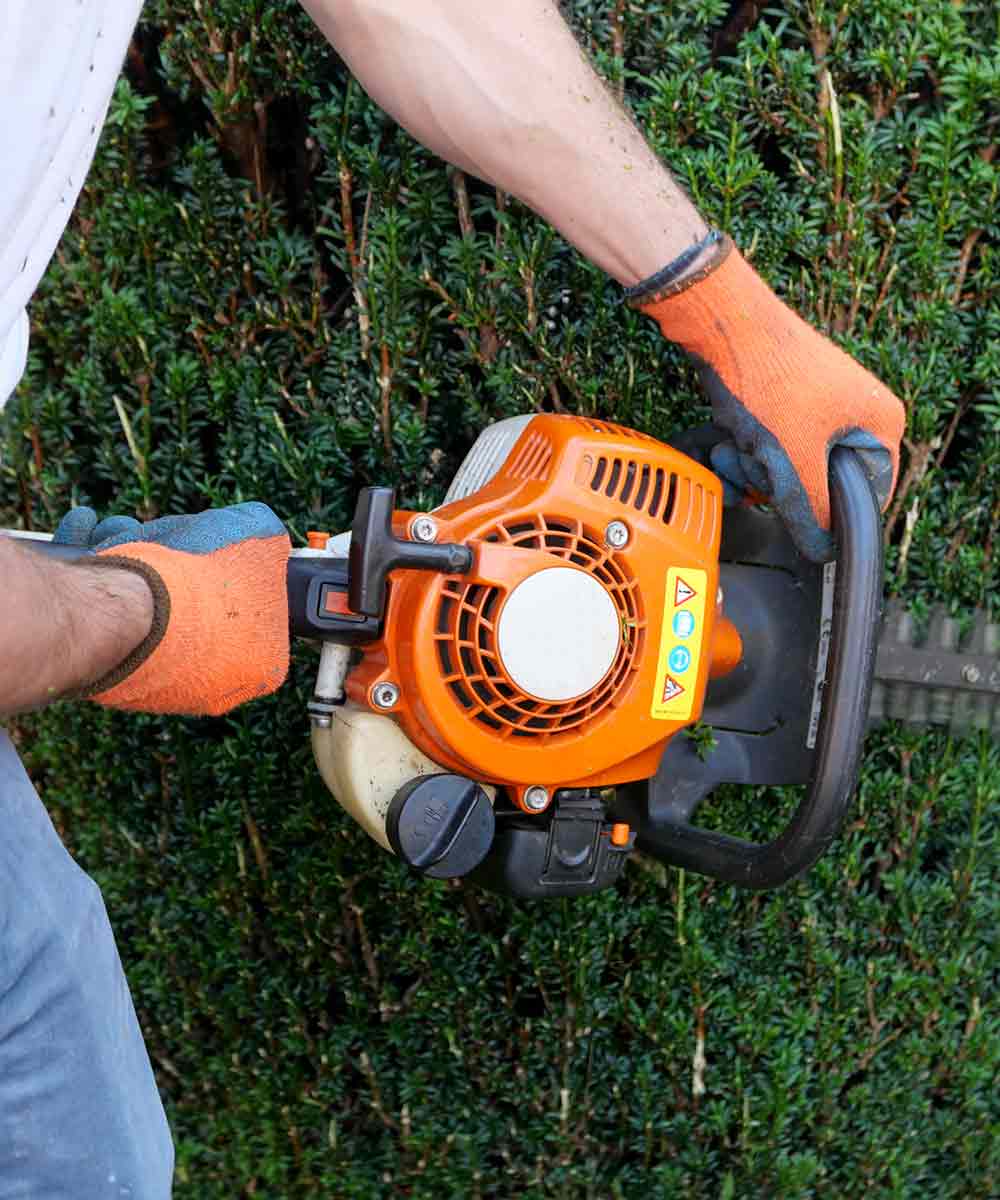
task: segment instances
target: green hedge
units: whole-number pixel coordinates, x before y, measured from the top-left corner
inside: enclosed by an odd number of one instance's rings
[[[541,906],[412,878],[354,827],[323,789],[310,760],[304,708],[317,658],[301,645],[285,692],[219,721],[133,717],[65,704],[12,728],[65,841],[103,887],[178,1141],[178,1197],[900,1197],[990,1197],[1000,1192],[1000,1017],[997,1010],[1000,755],[992,744],[888,728],[873,736],[851,830],[806,880],[778,894],[754,896],[637,862],[611,894]],[[148,516],[255,497],[270,502],[300,539],[307,528],[344,526],[359,485],[393,481],[405,506],[433,505],[478,429],[505,414],[555,408],[603,415],[660,434],[705,417],[695,379],[650,323],[620,307],[618,290],[515,201],[445,169],[371,104],[291,2],[226,0],[199,6],[154,0],[139,34],[87,187],[34,307],[30,370],[4,421],[2,522],[49,529],[71,503]],[[994,600],[1000,515],[1000,315],[997,234],[998,11],[989,1],[750,3],[574,0],[566,9],[598,64],[709,217],[731,230],[772,284],[905,397],[910,415],[903,484],[890,520],[890,585],[913,604],[965,610]],[[780,819],[781,798],[762,792],[721,797],[712,818],[729,829],[766,834]]]

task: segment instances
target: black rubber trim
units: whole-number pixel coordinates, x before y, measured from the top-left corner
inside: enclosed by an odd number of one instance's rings
[[[667,863],[750,889],[775,888],[806,872],[828,848],[845,822],[857,781],[870,700],[882,608],[882,532],[879,508],[864,467],[854,451],[835,447],[830,456],[832,522],[838,550],[829,658],[812,775],[807,794],[783,834],[767,844],[754,843],[673,820],[659,822],[649,845],[640,834],[638,847]]]

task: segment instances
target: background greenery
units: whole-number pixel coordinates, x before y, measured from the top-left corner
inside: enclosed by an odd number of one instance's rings
[[[412,878],[357,830],[324,791],[310,761],[304,708],[316,655],[301,645],[285,692],[219,721],[140,718],[64,704],[13,730],[63,837],[103,888],[178,1140],[178,1197],[615,1197],[996,1196],[1000,1190],[997,746],[889,727],[872,736],[851,830],[803,883],[760,896],[635,862],[616,891],[580,901],[535,905]],[[599,414],[660,434],[704,417],[695,381],[650,323],[620,307],[618,290],[512,199],[445,169],[371,104],[290,0],[152,1],[135,41],[88,186],[34,306],[30,373],[5,417],[1,522],[48,529],[73,502],[147,517],[255,497],[269,501],[294,531],[343,527],[360,484],[393,481],[408,508],[434,504],[478,429],[504,414],[552,408]],[[565,8],[596,62],[708,215],[734,234],[775,287],[905,397],[910,417],[903,483],[889,522],[891,586],[913,603],[961,610],[995,602],[1000,511],[1000,264],[997,247],[998,10],[991,1],[726,3],[721,0],[576,0]],[[761,834],[776,826],[774,797],[743,794],[717,804],[717,822]]]

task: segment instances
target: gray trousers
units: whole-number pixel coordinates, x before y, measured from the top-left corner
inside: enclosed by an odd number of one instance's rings
[[[68,855],[5,733],[0,730],[0,1200],[167,1200],[171,1192],[174,1148],[99,889]]]

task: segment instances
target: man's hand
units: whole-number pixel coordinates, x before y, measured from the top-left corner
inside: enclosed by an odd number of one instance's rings
[[[86,566],[67,568],[99,574],[102,570],[131,573],[144,579],[154,602],[149,634],[121,661],[101,677],[92,679],[81,693],[103,705],[136,711],[218,715],[245,701],[271,693],[279,687],[287,674],[289,651],[286,568],[290,545],[284,526],[265,504],[248,503],[191,516],[165,517],[143,525],[131,517],[112,517],[100,523],[92,509],[78,507],[63,518],[54,540],[95,550],[97,556]]]
[[[711,459],[717,472],[739,489],[750,488],[768,498],[784,519],[801,553],[818,562],[833,556],[827,459],[833,445],[846,445],[860,453],[883,509],[891,496],[898,472],[899,450],[905,419],[903,405],[882,383],[783,304],[726,238],[702,256],[702,266],[659,288],[654,277],[649,291],[634,298],[635,305],[658,321],[665,337],[681,345],[698,365],[712,404],[715,423],[729,431],[734,441],[715,449]]]

